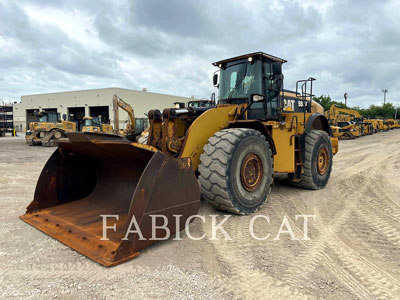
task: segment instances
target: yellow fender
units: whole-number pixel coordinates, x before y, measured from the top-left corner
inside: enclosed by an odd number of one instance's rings
[[[192,124],[186,134],[185,141],[179,157],[183,158],[190,157],[192,161],[193,170],[197,170],[200,160],[200,156],[203,152],[203,147],[208,143],[208,139],[213,136],[217,132],[228,127],[228,122],[233,120],[236,112],[237,105],[230,105],[228,106],[224,106],[208,110],[198,117]]]

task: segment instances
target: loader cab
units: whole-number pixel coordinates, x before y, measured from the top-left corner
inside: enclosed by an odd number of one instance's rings
[[[282,102],[282,98],[280,94],[283,88],[283,76],[281,67],[285,60],[260,52],[258,52],[216,62],[212,65],[219,67],[219,73],[214,74],[214,85],[218,87],[219,91],[218,104],[238,104],[247,103],[251,105],[248,111],[248,119],[266,120],[273,119],[279,119],[281,114]]]

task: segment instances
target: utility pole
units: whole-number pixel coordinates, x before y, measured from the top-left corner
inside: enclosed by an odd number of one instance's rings
[[[388,89],[383,89],[382,91],[384,94],[384,106],[386,103],[386,94],[388,91]]]

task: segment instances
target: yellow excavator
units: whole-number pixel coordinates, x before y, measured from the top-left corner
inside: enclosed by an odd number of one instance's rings
[[[148,112],[150,126],[147,144],[134,143],[118,136],[93,133],[69,133],[67,141],[60,142],[59,147],[48,160],[39,178],[33,200],[22,220],[105,266],[116,265],[137,256],[140,250],[184,229],[198,212],[201,197],[220,210],[241,215],[254,213],[267,201],[273,182],[273,175],[279,173],[287,174],[289,181],[296,186],[314,190],[324,188],[328,183],[332,168],[332,157],[338,150],[338,139],[331,136],[328,121],[323,114],[312,112],[312,86],[315,79],[310,78],[296,82],[296,99],[286,98],[283,86],[282,65],[286,60],[261,52],[256,52],[218,61],[212,64],[218,68],[212,79],[219,92],[217,105],[206,107],[169,108],[162,111],[155,109]]]
[[[103,123],[101,117],[95,117],[85,116],[83,119],[84,123],[82,128],[82,132],[95,132],[109,134],[113,133],[113,129],[111,125]]]
[[[134,110],[133,110],[132,106],[116,95],[114,95],[113,98],[114,123],[114,133],[122,135],[129,140],[133,141],[137,141],[141,134],[148,126],[148,118],[135,118]],[[129,123],[128,121],[126,127],[123,131],[119,129],[119,108],[123,109],[127,113],[129,118]]]
[[[374,127],[370,124],[368,122],[364,122],[364,119],[358,111],[353,109],[342,108],[337,106],[333,104],[330,109],[330,110],[325,113],[326,116],[329,120],[332,125],[341,127],[343,131],[342,138],[349,138],[353,139],[360,136],[365,135],[369,135],[374,133]]]
[[[33,122],[29,123],[29,129],[26,131],[25,136],[26,143],[31,146],[35,146],[40,145],[49,147],[52,146],[57,146],[54,142],[66,137],[66,133],[72,132],[76,132],[76,123],[64,120],[60,120],[60,114],[56,112],[50,112],[43,111],[38,113],[39,121],[37,122]]]

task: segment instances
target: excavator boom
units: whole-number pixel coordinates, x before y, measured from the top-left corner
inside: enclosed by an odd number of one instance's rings
[[[134,133],[135,129],[135,118],[134,111],[131,105],[130,105],[116,95],[114,95],[113,98],[114,121],[114,127],[115,133],[119,133],[119,108],[120,108],[127,112],[130,122],[130,123],[127,127],[127,134]]]

